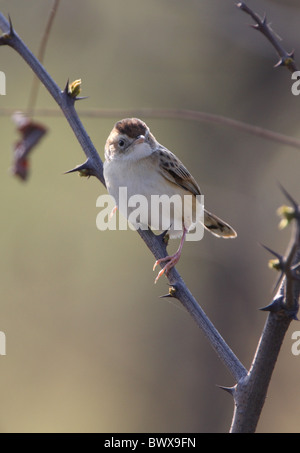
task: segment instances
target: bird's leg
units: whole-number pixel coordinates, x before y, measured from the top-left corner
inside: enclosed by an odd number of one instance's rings
[[[180,258],[183,246],[187,232],[187,228],[184,228],[183,233],[178,250],[177,251],[174,255],[165,257],[157,260],[154,265],[153,267],[153,271],[155,270],[156,266],[164,262],[168,262],[167,263],[161,270],[158,274],[156,278],[154,283],[158,283],[157,282],[161,276],[165,273],[167,274],[178,262]]]

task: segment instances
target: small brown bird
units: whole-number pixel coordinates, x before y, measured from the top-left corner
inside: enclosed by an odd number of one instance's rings
[[[147,223],[146,227],[161,231],[161,225],[165,224],[162,218],[157,219],[157,213],[151,212],[151,197],[155,195],[159,196],[166,195],[170,197],[177,195],[182,199],[190,199],[190,208],[193,215],[183,216],[182,209],[174,208],[169,211],[170,220],[168,230],[169,238],[181,237],[179,248],[174,255],[157,260],[154,265],[153,271],[158,264],[167,263],[156,277],[155,284],[163,273],[168,273],[171,268],[176,265],[180,258],[184,241],[187,233],[194,228],[198,221],[202,219],[204,227],[215,236],[225,238],[233,238],[237,236],[233,228],[218,217],[204,209],[201,217],[196,208],[197,204],[196,200],[201,193],[198,184],[190,173],[178,158],[170,151],[159,143],[157,141],[146,124],[138,118],[128,118],[117,122],[111,132],[106,142],[105,149],[104,176],[109,194],[114,197],[117,206],[119,207],[119,191],[120,187],[126,187],[128,198],[139,195],[147,198],[149,208],[146,213]],[[132,210],[127,207],[124,213],[128,217]]]

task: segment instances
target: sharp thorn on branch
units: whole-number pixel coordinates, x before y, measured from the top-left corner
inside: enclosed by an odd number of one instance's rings
[[[280,59],[274,66],[274,68],[276,68],[280,67],[285,66],[285,60],[281,58]]]
[[[267,18],[266,13],[265,13],[263,18],[261,22],[264,27],[267,27],[268,26],[267,22]]]
[[[14,34],[14,30],[11,18],[9,14],[8,13],[8,18],[10,26],[10,28],[9,33],[10,37],[14,36],[15,32]]]
[[[72,169],[65,172],[63,173],[66,174],[67,174],[75,172],[79,172],[79,175],[84,177],[88,177],[94,175],[93,169],[91,168],[90,163],[88,158],[83,164],[79,165]]]
[[[280,262],[283,262],[283,258],[282,255],[279,254],[268,247],[261,243],[258,244],[265,249],[270,253],[279,259]]]
[[[229,387],[225,386],[217,385],[217,387],[232,395],[234,395],[236,387],[237,386]]]
[[[159,296],[159,298],[173,298],[175,297],[171,294],[170,293],[163,295]]]
[[[69,93],[69,79],[68,77],[66,85],[63,91],[62,92],[63,94],[68,95]]]
[[[75,99],[75,98],[70,95],[70,86],[69,79],[68,79],[64,89],[62,91],[62,96],[66,99],[67,103],[69,103],[73,105],[74,107]]]
[[[289,52],[287,53],[288,57],[292,59],[293,60],[294,60],[295,54],[295,50],[291,51],[293,52]]]
[[[275,313],[278,312],[284,308],[284,296],[280,295],[280,296],[276,298],[268,305],[258,309],[261,311],[267,311]]]
[[[299,210],[299,206],[298,204],[293,198],[281,184],[282,183],[278,183],[281,190],[285,196],[292,204],[296,212]]]
[[[79,97],[75,97],[74,100],[74,101],[78,101],[87,99],[90,97],[88,96],[83,96]]]
[[[15,33],[14,30],[10,16],[11,15],[8,15],[9,25],[9,30],[3,33],[0,37],[0,45],[9,45],[10,41],[10,39],[14,37]]]

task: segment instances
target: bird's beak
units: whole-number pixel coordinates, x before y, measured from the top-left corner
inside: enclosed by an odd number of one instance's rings
[[[134,140],[134,144],[141,144],[145,142],[145,136],[143,135],[139,135],[135,141]]]

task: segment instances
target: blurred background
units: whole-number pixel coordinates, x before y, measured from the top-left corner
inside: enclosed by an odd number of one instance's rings
[[[168,292],[167,280],[162,277],[154,287],[153,256],[134,231],[98,231],[96,227],[96,198],[106,192],[96,179],[62,174],[86,159],[64,117],[33,117],[49,127],[49,132],[31,156],[31,175],[27,184],[13,178],[10,172],[13,145],[19,138],[10,117],[1,115],[0,187],[1,219],[0,250],[0,328],[7,338],[7,355],[0,357],[1,432],[226,432],[231,424],[233,405],[231,397],[217,387],[234,385],[233,379],[216,356],[200,330],[178,302],[158,297]],[[291,74],[285,69],[272,69],[279,58],[264,37],[249,27],[251,19],[235,7],[235,1],[213,0],[100,0],[61,0],[50,37],[44,64],[56,83],[63,88],[67,80],[82,79],[82,95],[89,98],[76,104],[78,112],[90,109],[128,109],[151,108],[190,109],[223,115],[299,138],[300,98],[291,94]],[[235,241],[222,241],[207,234],[201,242],[187,242],[177,268],[199,303],[246,367],[250,366],[266,317],[259,309],[270,302],[277,275],[268,268],[269,254],[258,245],[262,243],[283,254],[290,239],[290,229],[279,231],[276,209],[286,202],[278,186],[278,181],[300,202],[299,172],[300,160],[299,151],[222,126],[188,121],[143,117],[158,140],[175,153],[193,173],[205,195],[206,206],[231,224],[239,233]],[[299,432],[300,402],[299,384],[300,358],[291,354],[291,334],[300,328],[294,321],[287,335],[276,366],[257,432]],[[15,29],[32,51],[36,54],[53,4],[53,0],[0,0],[0,11],[11,16]],[[27,109],[33,73],[11,48],[1,47],[0,70],[6,73],[6,96],[0,96],[0,108]],[[249,1],[248,5],[261,15],[266,11],[274,29],[288,51],[294,50],[300,59],[299,1]],[[105,141],[115,122],[121,118],[117,115],[104,118],[81,118],[102,159]],[[40,87],[37,108],[57,108],[44,88]],[[178,244],[175,240],[169,251],[175,250]]]

